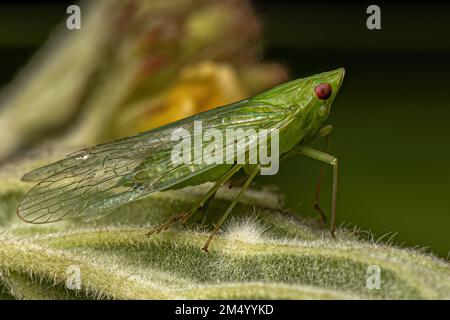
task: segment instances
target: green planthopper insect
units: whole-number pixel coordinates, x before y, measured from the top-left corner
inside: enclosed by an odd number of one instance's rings
[[[331,209],[331,233],[334,237],[335,227],[338,162],[335,157],[308,146],[315,139],[325,137],[328,144],[332,127],[324,124],[330,112],[331,105],[339,90],[344,77],[344,68],[339,69],[288,82],[250,98],[189,117],[185,119],[130,137],[84,149],[72,154],[61,160],[27,173],[22,180],[40,182],[29,191],[18,206],[17,213],[24,221],[37,224],[54,222],[71,218],[97,218],[113,211],[122,205],[157,192],[210,182],[215,183],[187,212],[179,213],[169,220],[151,230],[147,235],[167,229],[177,221],[185,223],[197,212],[204,210],[222,185],[240,175],[246,177],[237,195],[214,227],[202,250],[207,251],[210,243],[242,195],[246,192],[255,176],[267,170],[267,154],[276,155],[280,159],[271,157],[272,162],[285,159],[294,155],[301,154],[331,165],[333,169],[332,204]],[[322,167],[316,194],[316,208],[324,225],[325,216],[319,205],[319,195],[323,171]],[[244,131],[244,136],[235,135],[228,139],[229,132]],[[260,153],[253,157],[250,151],[259,149]],[[265,133],[246,136],[245,132],[256,132]]]

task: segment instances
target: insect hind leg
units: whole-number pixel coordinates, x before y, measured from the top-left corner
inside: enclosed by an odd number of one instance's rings
[[[171,227],[175,223],[179,221],[186,223],[191,216],[198,210],[206,205],[208,205],[210,200],[221,186],[232,177],[235,173],[239,171],[243,166],[242,164],[236,164],[218,180],[215,183],[199,200],[195,202],[193,206],[186,212],[177,215],[173,217],[164,223],[159,225],[152,229],[146,234],[148,237],[155,233],[158,233]]]

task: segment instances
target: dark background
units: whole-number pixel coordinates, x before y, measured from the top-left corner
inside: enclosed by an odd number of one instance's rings
[[[366,29],[366,9],[369,3],[331,3],[263,1],[254,1],[255,6],[264,23],[265,58],[283,63],[289,67],[293,78],[305,76],[339,67],[346,67],[346,78],[336,101],[329,122],[335,129],[332,139],[332,153],[340,159],[340,170],[338,213],[338,223],[346,222],[374,232],[377,237],[390,232],[397,232],[396,242],[412,246],[424,246],[443,257],[447,257],[450,247],[450,124],[450,38],[449,5],[434,3],[405,2],[381,3],[382,29],[373,31]],[[65,17],[65,10],[70,1],[23,2],[19,6],[16,1],[0,5],[0,85],[6,84],[45,40],[52,28]],[[280,172],[276,177],[264,178],[259,183],[278,185],[286,193],[289,206],[296,208],[305,215],[315,215],[312,206],[319,164],[309,159],[298,158],[289,160],[281,166]],[[329,168],[322,199],[324,208],[329,212],[330,172]]]

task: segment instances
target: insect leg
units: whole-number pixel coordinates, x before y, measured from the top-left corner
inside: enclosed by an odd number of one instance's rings
[[[321,209],[320,204],[320,196],[321,188],[324,176],[324,171],[325,167],[323,163],[320,168],[319,177],[317,183],[315,195],[315,199],[314,206],[315,210],[319,213],[321,219],[321,223],[322,227],[324,227],[326,223],[326,217],[324,211]],[[330,148],[330,136],[332,128],[332,126],[326,126],[322,128],[321,128],[319,132],[318,137],[325,137],[325,152],[328,153]]]
[[[335,237],[336,209],[337,192],[338,170],[338,159],[335,157],[324,152],[305,146],[301,146],[303,147],[299,147],[299,151],[303,154],[314,159],[330,164],[333,168],[333,175],[332,196],[331,219],[330,225],[331,227],[331,233],[333,237]]]
[[[200,200],[193,205],[190,210],[183,215],[182,219],[182,223],[186,223],[189,218],[198,210],[207,207],[217,191],[221,187],[235,174],[245,165],[242,164],[236,164],[218,180],[215,183]]]
[[[250,184],[255,177],[258,173],[260,169],[260,167],[259,166],[255,166],[254,170],[252,171],[244,184],[238,194],[229,206],[218,222],[214,224],[214,228],[208,239],[204,245],[202,249],[203,250],[207,252],[211,241],[216,234],[217,234],[220,229],[221,226],[227,218],[230,213],[244,193],[246,192],[250,185]]]
[[[149,231],[146,235],[149,236],[156,232],[157,233],[169,228],[172,224],[176,222],[181,220],[185,222],[200,208],[206,203],[209,198],[213,196],[218,189],[229,179],[238,171],[243,167],[243,164],[236,164],[218,180],[215,183],[206,193],[206,194],[201,197],[187,212],[177,215],[173,217],[166,222],[156,227]]]

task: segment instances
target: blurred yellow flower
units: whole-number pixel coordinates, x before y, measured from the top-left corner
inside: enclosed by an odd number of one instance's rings
[[[197,65],[188,67],[181,72],[179,78],[172,87],[170,87],[162,99],[157,101],[153,100],[143,104],[139,111],[132,117],[135,119],[130,121],[135,132],[145,131],[216,107],[240,100],[246,97],[247,93],[232,65],[209,62],[203,62]]]

